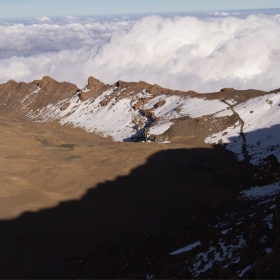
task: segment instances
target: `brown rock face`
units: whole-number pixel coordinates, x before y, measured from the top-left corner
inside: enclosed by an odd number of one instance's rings
[[[155,94],[159,94],[163,92],[164,88],[163,88],[160,86],[156,84],[151,86],[147,89],[149,93],[153,95]]]
[[[142,107],[143,102],[144,101],[141,100],[137,101],[137,103],[133,106],[134,110],[136,110],[140,109],[141,105]]]
[[[153,120],[155,120],[156,119],[155,114],[153,111],[149,110],[141,110],[141,112],[145,117],[150,118]]]
[[[80,100],[85,101],[95,96],[96,96],[103,91],[107,89],[106,88],[105,84],[100,81],[97,79],[91,76],[88,79],[88,87],[89,91],[83,92],[80,93]]]
[[[141,129],[142,125],[141,123],[137,123],[135,126],[137,131],[138,130]]]
[[[63,105],[60,109],[62,111],[66,110],[69,106],[70,104],[71,103],[67,103]]]
[[[165,134],[161,135],[150,135],[150,140],[154,142],[159,142],[170,141],[170,138],[168,134]]]
[[[232,88],[223,88],[219,91],[223,92],[228,91],[233,91],[236,89]]]
[[[54,104],[75,94],[77,90],[77,86],[73,84],[65,82],[60,83],[53,79],[45,75],[41,80],[36,80],[30,83],[24,83],[22,82],[18,83],[12,80],[6,83],[0,85],[0,108],[1,116],[6,117],[11,117],[23,119],[27,118],[26,113],[32,110],[34,111],[39,110],[45,107],[50,104]]]
[[[103,87],[104,85],[104,83],[103,83],[97,79],[91,76],[88,78],[88,85],[90,89],[94,89],[96,88]]]
[[[62,95],[66,94],[68,95],[66,96],[75,94],[77,90],[77,86],[73,84],[66,82],[61,82],[63,83],[58,82],[50,77],[46,76],[42,78],[42,80],[32,82],[35,83],[41,88],[40,91],[45,91],[45,93],[50,93],[50,95]]]
[[[11,79],[11,80],[8,81],[7,84],[15,84],[13,85],[17,84],[17,82]]]
[[[166,102],[165,100],[162,100],[158,102],[153,106],[156,108],[162,107]]]
[[[276,93],[280,92],[280,88],[277,89],[269,91],[271,92],[269,93]]]
[[[109,102],[109,100],[105,99],[101,101],[101,106],[107,106]]]
[[[58,82],[53,79],[52,78],[48,76],[45,76],[41,79],[43,80],[38,81],[37,84],[42,89],[48,91],[55,90],[56,87]]]
[[[123,87],[127,85],[128,83],[129,85],[129,83],[119,80],[116,84],[117,87]]]
[[[92,97],[90,93],[91,92],[81,92],[80,95],[80,99],[81,101],[85,101],[90,98]]]

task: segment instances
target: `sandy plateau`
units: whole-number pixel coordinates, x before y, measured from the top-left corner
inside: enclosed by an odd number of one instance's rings
[[[1,168],[0,201],[0,219],[8,219],[17,217],[26,211],[34,212],[59,205],[59,202],[74,199],[81,199],[88,189],[93,188],[99,183],[115,180],[119,176],[126,176],[136,167],[145,163],[148,157],[158,151],[169,149],[183,148],[187,145],[172,145],[160,144],[156,145],[143,143],[116,143],[96,135],[86,133],[81,131],[65,132],[38,124],[16,120],[11,120],[0,118],[0,130],[1,136],[0,140],[1,152],[0,164]]]

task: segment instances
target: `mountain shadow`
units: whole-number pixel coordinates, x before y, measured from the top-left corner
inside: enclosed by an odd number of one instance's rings
[[[144,273],[146,264],[156,255],[170,252],[194,240],[207,229],[208,225],[203,219],[204,215],[211,212],[214,219],[237,198],[241,185],[245,187],[252,184],[256,168],[248,163],[237,161],[232,153],[218,145],[210,149],[203,148],[168,150],[156,153],[150,157],[145,164],[136,168],[127,176],[119,177],[115,180],[99,184],[88,190],[82,199],[65,202],[54,208],[44,210],[34,213],[25,213],[18,218],[11,220],[0,221],[0,278],[147,278]],[[213,205],[221,207],[215,213]]]
[[[274,125],[268,128],[260,129],[248,132],[244,132],[243,134],[238,137],[233,137],[229,138],[230,142],[229,145],[235,144],[237,148],[236,151],[240,150],[240,154],[244,153],[243,154],[243,158],[246,159],[246,153],[249,160],[255,164],[258,164],[260,160],[264,159],[271,154],[275,154],[276,157],[280,156],[280,125]]]

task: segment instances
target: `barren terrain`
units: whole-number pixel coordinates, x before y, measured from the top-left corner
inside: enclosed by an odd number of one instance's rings
[[[0,85],[0,202],[0,277],[5,278],[200,278],[278,277],[277,264],[279,243],[279,204],[275,198],[279,190],[279,143],[278,104],[279,90],[268,92],[253,90],[238,91],[230,88],[223,89],[219,92],[200,95],[192,91],[185,92],[173,91],[145,83],[127,83],[120,81],[113,85],[106,85],[90,76],[85,89],[78,89],[75,85],[64,82],[60,84],[47,76],[41,80],[26,84],[13,81]]]

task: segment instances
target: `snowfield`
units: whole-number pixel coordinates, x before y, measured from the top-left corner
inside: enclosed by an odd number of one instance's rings
[[[249,99],[245,102],[239,103],[234,99],[214,99],[208,100],[202,95],[198,97],[192,97],[188,95],[172,95],[160,94],[156,96],[152,95],[145,89],[137,93],[131,92],[121,99],[117,99],[124,89],[118,91],[118,87],[112,87],[95,98],[91,98],[85,101],[80,100],[78,94],[55,104],[51,104],[37,112],[30,111],[26,114],[30,118],[40,122],[46,122],[54,120],[59,120],[60,124],[66,124],[83,129],[88,132],[94,132],[106,137],[110,137],[115,141],[132,141],[137,134],[138,136],[145,127],[149,128],[148,135],[160,135],[167,131],[174,123],[174,120],[185,117],[194,118],[199,118],[204,116],[208,116],[215,122],[216,119],[225,118],[236,114],[240,120],[223,130],[215,133],[211,133],[211,128],[204,142],[210,144],[215,144],[222,143],[227,150],[234,152],[239,160],[244,160],[244,146],[252,164],[257,165],[265,158],[272,153],[280,160],[280,149],[278,149],[280,141],[280,128],[279,124],[280,106],[280,93],[269,93],[265,95]],[[141,110],[152,111],[157,121],[155,124],[141,113]],[[140,110],[134,110],[133,107],[140,99],[146,99]],[[22,99],[22,103],[31,96],[37,93],[39,88]],[[102,106],[102,101],[107,99],[111,101]],[[163,105],[158,107],[154,105],[163,100]],[[61,106],[68,104],[67,108],[61,111]],[[83,92],[89,90],[85,88]]]
[[[273,94],[268,94],[264,96],[253,98],[246,101],[233,107],[234,110],[244,122],[243,132],[246,139],[246,145],[248,153],[250,157],[250,162],[255,165],[272,153],[280,160],[280,150],[275,148],[279,147],[280,139],[280,128],[279,124],[280,108],[280,93],[275,93]],[[215,134],[211,135],[205,139],[205,143],[217,144],[220,139],[226,144],[226,148],[236,154],[239,160],[243,160],[244,156],[242,153],[242,149],[243,141],[240,135],[240,122],[238,125]],[[215,115],[217,117],[221,117],[225,111],[224,111]]]

